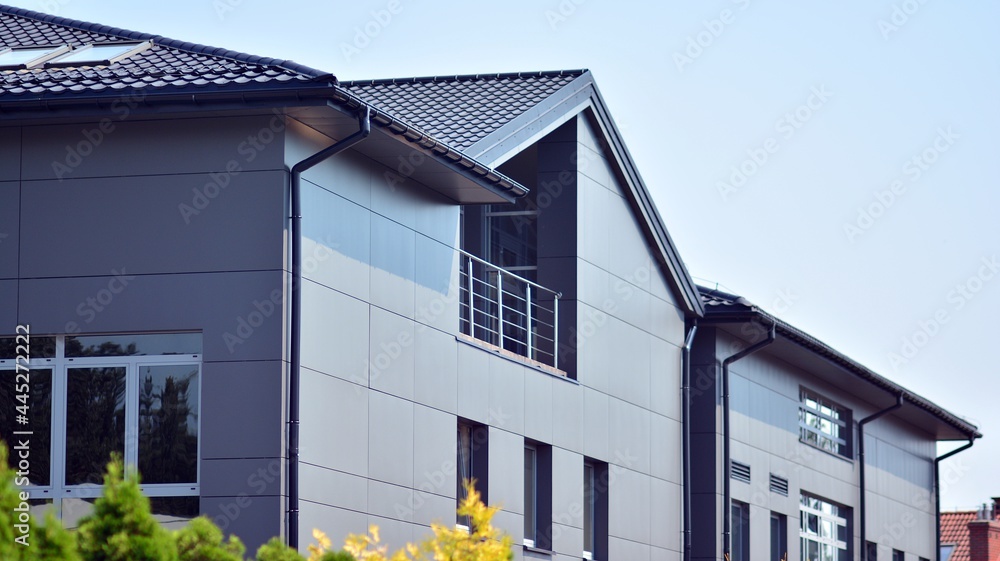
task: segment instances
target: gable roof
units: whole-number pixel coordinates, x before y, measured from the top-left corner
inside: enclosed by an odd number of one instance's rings
[[[850,358],[823,342],[767,312],[744,298],[718,290],[699,286],[702,300],[705,306],[705,318],[722,322],[744,322],[754,320],[764,320],[767,324],[774,323],[777,334],[818,356],[829,361],[890,394],[897,395],[903,394],[907,404],[911,404],[924,411],[954,430],[964,438],[973,439],[983,437],[975,425],[882,376]]]
[[[151,92],[200,92],[244,90],[258,91],[273,88],[301,87],[313,84],[327,86],[336,79],[330,74],[289,61],[263,57],[168,38],[55,16],[18,8],[0,5],[0,48],[52,45],[69,45],[75,48],[94,43],[140,41],[152,41],[152,48],[106,66],[83,66],[63,68],[47,68],[43,65],[27,70],[0,70],[0,101],[33,99],[50,101],[71,96],[75,98],[90,95],[120,94],[129,89]]]
[[[623,190],[633,211],[640,219],[647,240],[679,303],[689,314],[700,316],[704,310],[697,289],[680,256],[594,81],[592,74],[586,69],[541,72],[432,77],[343,82],[343,87],[374,105],[391,107],[394,113],[413,115],[412,119],[422,119],[423,126],[451,139],[471,158],[496,166],[588,108],[612,162],[616,165],[625,183]]]
[[[941,531],[940,542],[942,546],[949,545],[954,545],[955,547],[947,561],[970,561],[970,540],[968,524],[976,519],[977,515],[976,511],[956,511],[954,512],[940,512]]]
[[[585,69],[563,71],[482,75],[428,77],[340,82],[341,86],[360,98],[402,118],[455,147],[464,150],[532,108],[584,73]]]

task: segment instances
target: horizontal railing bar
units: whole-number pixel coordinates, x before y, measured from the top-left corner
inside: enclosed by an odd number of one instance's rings
[[[500,268],[495,265],[465,251],[459,249],[458,252],[473,260],[493,269],[501,273],[539,289],[546,291],[558,297],[562,296],[561,292],[557,292],[513,273],[508,272]]]

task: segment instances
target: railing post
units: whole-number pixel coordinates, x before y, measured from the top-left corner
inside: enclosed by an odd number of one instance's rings
[[[474,305],[473,290],[473,262],[471,257],[466,256],[467,264],[467,286],[469,310],[469,330],[468,335],[475,337]]]
[[[503,297],[502,282],[502,273],[498,267],[497,272],[497,310],[498,328],[499,346],[502,350],[504,348],[503,319],[503,305],[502,301]]]
[[[526,284],[526,303],[527,325],[527,355],[529,359],[534,359],[532,344],[532,321],[531,294],[532,288],[530,284]]]
[[[553,360],[555,369],[559,369],[558,360],[558,349],[559,345],[558,341],[558,307],[559,295],[555,294],[553,300],[553,334],[552,338],[553,342]]]

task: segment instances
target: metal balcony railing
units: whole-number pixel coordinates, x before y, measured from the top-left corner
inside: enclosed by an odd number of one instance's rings
[[[460,250],[460,329],[462,333],[510,352],[558,369],[558,345],[556,341],[558,330],[558,302],[561,294]]]

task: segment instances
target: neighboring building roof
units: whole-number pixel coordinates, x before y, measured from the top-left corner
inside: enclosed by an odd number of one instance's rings
[[[672,286],[679,305],[690,314],[701,316],[703,308],[698,292],[634,163],[589,71],[584,69],[540,72],[410,78],[343,82],[342,86],[360,99],[404,117],[423,129],[446,138],[470,157],[494,166],[498,165],[586,109],[591,108],[598,130],[609,150],[609,159],[625,179],[624,191],[638,217],[658,263]]]
[[[257,56],[165,38],[161,36],[131,31],[0,5],[0,48],[48,45],[69,45],[75,48],[94,43],[134,41],[152,41],[151,48],[108,66],[86,66],[63,68],[47,68],[43,65],[34,69],[0,71],[0,99],[6,100],[14,97],[40,99],[76,94],[113,92],[118,95],[127,88],[142,89],[148,91],[209,91],[221,89],[262,89],[291,83],[298,86],[315,82],[327,84],[336,80],[332,75],[290,61]]]
[[[956,546],[947,561],[970,561],[970,540],[968,524],[977,518],[977,511],[958,511],[954,512],[941,512],[941,546],[952,545]]]
[[[874,385],[894,395],[904,394],[907,403],[913,404],[964,434],[970,439],[981,438],[981,434],[976,426],[869,369],[812,336],[761,309],[742,297],[718,290],[698,286],[705,307],[707,319],[739,321],[746,321],[756,318],[775,324],[777,333],[816,354],[834,363]]]
[[[363,100],[394,114],[459,149],[466,149],[517,117],[525,113],[584,73],[585,69],[562,71],[481,75],[426,77],[340,82],[341,86]]]

